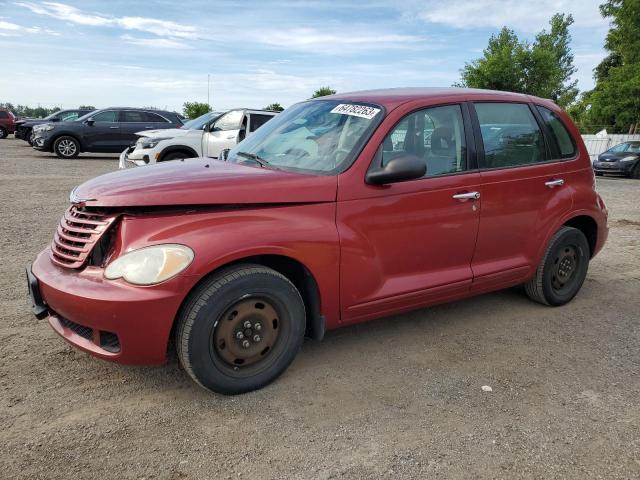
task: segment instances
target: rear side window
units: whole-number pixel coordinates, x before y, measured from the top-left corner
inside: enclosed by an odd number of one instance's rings
[[[273,117],[269,115],[255,114],[251,114],[250,117],[250,132],[253,132],[263,125]]]
[[[144,122],[161,123],[167,123],[168,121],[161,116],[155,113],[149,112],[141,112],[143,116],[144,120],[143,119]]]
[[[121,121],[127,123],[134,123],[145,122],[145,112],[135,111],[124,111]]]
[[[9,117],[8,113],[4,111],[0,111],[0,118],[9,118]]]
[[[555,145],[559,154],[559,158],[570,158],[576,155],[576,144],[562,121],[553,111],[541,106],[536,106],[545,123],[549,126],[552,138],[550,139]]]
[[[534,116],[527,104],[494,102],[496,103],[474,103],[480,127],[484,148],[484,168],[501,168],[533,164],[547,160],[545,145],[542,133]]]

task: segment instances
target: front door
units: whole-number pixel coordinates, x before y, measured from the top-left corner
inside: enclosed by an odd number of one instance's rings
[[[239,142],[242,131],[243,119],[246,123],[246,117],[243,110],[232,110],[221,117],[209,126],[208,132],[203,135],[203,154],[208,157],[217,158],[222,150],[231,148]]]
[[[87,147],[88,151],[103,152],[108,152],[113,151],[113,144],[118,141],[120,134],[120,125],[118,117],[118,111],[114,110],[107,110],[97,113],[90,118],[94,121],[92,125],[86,124],[84,128],[83,137]]]
[[[466,146],[474,143],[469,124],[465,129],[462,106],[456,104],[423,109],[405,116],[389,133],[381,146],[383,163],[398,154],[409,153],[424,158],[427,170],[424,178],[388,185],[374,191],[376,196],[337,202],[337,223],[341,241],[341,306],[343,323],[350,323],[422,306],[468,293],[472,280],[471,262],[477,235],[481,201],[479,197],[480,175],[475,169],[475,157]]]

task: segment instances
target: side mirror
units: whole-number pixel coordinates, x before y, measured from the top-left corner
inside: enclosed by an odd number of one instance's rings
[[[90,118],[86,120],[86,124],[90,126],[94,126],[95,122],[96,121],[92,118]]]
[[[367,184],[380,185],[411,180],[423,177],[426,172],[426,165],[425,160],[417,156],[411,154],[403,153],[392,159],[383,167],[375,167],[369,170],[364,178]]]
[[[61,120],[60,118],[56,117],[53,118],[49,121],[54,122],[60,122]]]

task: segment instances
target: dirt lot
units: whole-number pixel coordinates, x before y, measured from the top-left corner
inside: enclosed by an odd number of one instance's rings
[[[0,140],[1,261],[0,266],[0,478],[372,478],[640,478],[640,181],[600,178],[597,184],[611,211],[611,233],[604,251],[593,261],[583,290],[571,304],[555,309],[536,305],[515,289],[328,333],[323,343],[307,341],[299,357],[280,380],[260,391],[238,397],[224,397],[204,392],[187,378],[174,358],[163,368],[132,368],[101,362],[69,347],[29,311],[23,269],[50,240],[72,187],[91,177],[117,168],[116,158],[91,156],[68,162],[32,150],[26,143],[12,139]],[[482,392],[482,385],[492,386],[493,392]]]

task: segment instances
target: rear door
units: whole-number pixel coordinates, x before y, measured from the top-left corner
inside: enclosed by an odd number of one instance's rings
[[[341,240],[341,262],[340,271],[342,318],[345,324],[430,304],[436,301],[466,294],[470,288],[472,280],[471,262],[475,245],[480,213],[480,177],[475,166],[475,149],[466,106],[452,104],[426,108],[408,113],[389,132],[381,145],[377,158],[383,163],[396,156],[406,153],[424,158],[427,170],[424,178],[365,189],[363,197],[338,202],[336,220]]]
[[[535,105],[524,103],[494,102],[476,102],[471,105],[471,112],[478,143],[481,184],[482,208],[477,243],[472,263],[474,278],[472,290],[480,292],[517,284],[527,279],[536,267],[538,253],[549,232],[550,226],[572,207],[571,175],[567,173],[567,164],[564,160],[575,155],[575,146],[562,158],[555,145],[549,143],[548,135],[543,134],[548,129]]]

